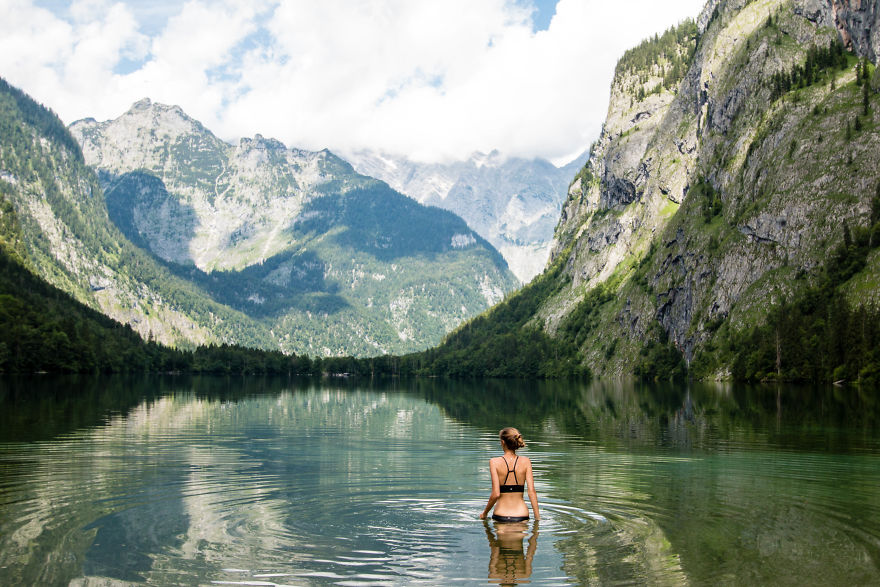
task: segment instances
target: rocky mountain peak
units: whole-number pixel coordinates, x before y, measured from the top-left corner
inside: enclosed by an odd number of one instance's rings
[[[252,139],[244,137],[240,139],[239,146],[242,150],[247,150],[251,149],[264,150],[286,151],[287,147],[279,140],[272,138],[266,139],[260,134],[256,134]]]
[[[477,152],[464,160],[445,163],[419,163],[392,154],[363,151],[348,155],[357,171],[385,181],[395,189],[424,204],[440,207],[461,216],[469,226],[501,252],[511,269],[522,282],[528,282],[543,269],[549,256],[553,231],[558,220],[562,203],[565,199],[569,182],[586,157],[582,156],[569,166],[558,168],[546,160],[508,157],[496,149],[488,153]]]
[[[129,111],[138,110],[148,110],[152,107],[152,102],[149,97],[145,97],[132,104]]]
[[[207,132],[198,121],[188,116],[178,105],[169,105],[153,102],[146,98],[136,103],[123,115],[123,119],[128,118],[141,129],[152,130],[162,133],[168,138],[174,138],[183,134],[193,134]]]
[[[201,150],[208,150],[224,144],[200,123],[187,115],[179,106],[157,103],[145,98],[135,103],[121,116],[113,120],[97,122],[93,119],[85,119],[72,123],[69,130],[80,143],[87,163],[115,172],[133,168],[160,170],[169,157],[168,145],[176,145],[180,148],[193,149],[197,143],[202,145]]]

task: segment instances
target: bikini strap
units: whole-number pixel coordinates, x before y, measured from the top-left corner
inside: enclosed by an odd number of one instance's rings
[[[505,486],[510,474],[513,473],[514,475],[515,481],[517,485],[519,484],[515,469],[518,461],[519,456],[517,454],[516,456],[512,470],[505,459],[502,455],[502,460],[503,460],[507,469],[507,474],[505,477]]]

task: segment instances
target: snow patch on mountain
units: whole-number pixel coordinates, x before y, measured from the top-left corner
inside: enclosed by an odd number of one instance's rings
[[[549,257],[553,235],[572,178],[586,160],[586,155],[561,168],[541,159],[506,158],[500,152],[476,153],[467,160],[449,163],[421,163],[385,153],[359,151],[345,155],[358,172],[383,180],[393,188],[424,204],[440,207],[461,216],[471,228],[501,252],[513,272],[523,284],[542,271]]]

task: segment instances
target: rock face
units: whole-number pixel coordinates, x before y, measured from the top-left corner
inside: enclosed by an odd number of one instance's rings
[[[687,34],[678,35],[676,50],[653,38],[622,59],[612,86],[607,121],[588,162],[573,181],[555,233],[552,261],[563,263],[570,282],[542,305],[538,318],[552,335],[590,288],[602,285],[615,291],[615,301],[604,306],[599,325],[581,347],[585,363],[600,374],[629,373],[648,331],[657,323],[688,361],[710,341],[720,320],[739,328],[762,320],[769,302],[798,288],[795,277],[823,263],[830,249],[841,242],[844,224],[864,226],[880,176],[877,155],[880,150],[880,98],[871,92],[869,114],[862,114],[861,87],[855,84],[855,60],[800,88],[775,93],[772,75],[802,67],[812,46],[825,48],[838,39],[856,55],[877,62],[879,2],[826,0],[711,0]],[[680,80],[667,90],[670,55],[689,55]],[[860,131],[847,130],[858,116]]]
[[[445,164],[422,164],[402,158],[370,152],[359,152],[346,156],[359,172],[384,180],[395,189],[424,204],[448,210],[462,217],[468,224],[500,252],[521,282],[527,282],[542,270],[549,256],[553,234],[572,176],[585,162],[584,156],[561,168],[541,159],[504,158],[497,152],[486,154],[476,153],[467,161]]]
[[[240,269],[261,262],[293,244],[287,230],[307,201],[321,195],[319,188],[335,180],[354,185],[365,178],[357,178],[349,166],[328,152],[317,153],[288,149],[278,141],[257,136],[252,139],[245,138],[235,147],[226,144],[177,107],[151,103],[147,98],[135,103],[127,113],[115,120],[99,123],[89,119],[73,123],[69,129],[81,143],[86,162],[100,171],[111,211],[130,208],[128,220],[132,234],[161,259],[180,264],[193,264],[204,271]]]
[[[793,7],[795,13],[820,26],[837,28],[845,47],[860,55],[866,56],[875,64],[880,53],[880,26],[877,21],[880,16],[880,0],[799,0]]]
[[[461,321],[488,308],[516,286],[516,280],[497,251],[454,214],[420,205],[377,180],[356,174],[350,165],[327,151],[317,153],[288,149],[277,141],[258,136],[233,146],[224,143],[178,108],[142,100],[114,122],[79,121],[66,130],[56,131],[68,140],[63,149],[41,134],[41,128],[18,119],[4,122],[22,128],[11,138],[30,137],[15,144],[0,143],[0,151],[17,166],[3,166],[3,187],[21,220],[32,263],[48,281],[148,336],[170,344],[225,342],[318,355],[369,355],[416,350],[436,343]],[[47,170],[35,179],[21,160]]]

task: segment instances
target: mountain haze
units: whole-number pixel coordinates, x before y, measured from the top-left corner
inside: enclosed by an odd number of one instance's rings
[[[391,155],[362,151],[346,156],[359,172],[384,180],[392,187],[424,204],[446,209],[460,216],[503,255],[514,273],[523,284],[542,271],[549,257],[555,227],[572,178],[585,161],[585,155],[560,168],[543,159],[506,158],[496,151],[489,154],[477,153],[465,161],[450,163],[420,163]]]

